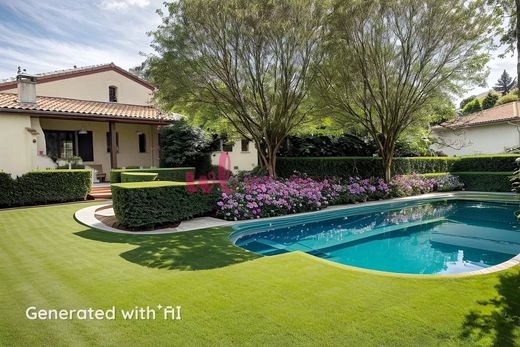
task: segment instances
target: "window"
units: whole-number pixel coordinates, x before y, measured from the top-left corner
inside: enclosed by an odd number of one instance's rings
[[[83,161],[88,162],[94,161],[93,148],[93,135],[92,131],[87,131],[85,132],[77,132],[78,154],[79,157],[81,157]]]
[[[106,134],[107,152],[108,153],[112,152],[111,151],[111,139],[110,132],[107,132]],[[117,131],[116,133],[116,145],[117,151],[119,154],[119,137]]]
[[[117,102],[117,87],[115,86],[109,86],[109,101],[112,102]]]
[[[47,156],[55,161],[58,159],[67,159],[74,155],[77,151],[75,131],[65,131],[43,130],[45,135]]]
[[[249,141],[247,140],[241,140],[241,151],[244,152],[249,152]]]
[[[144,133],[139,133],[138,136],[139,152],[141,153],[145,153],[146,151],[146,137]]]
[[[232,142],[224,142],[222,145],[222,150],[225,152],[232,152],[233,150],[234,143]]]

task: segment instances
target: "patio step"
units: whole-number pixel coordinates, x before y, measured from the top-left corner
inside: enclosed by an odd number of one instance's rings
[[[87,196],[88,201],[89,200],[99,200],[110,199],[112,198],[111,187],[108,185],[98,186],[94,185],[91,190]]]

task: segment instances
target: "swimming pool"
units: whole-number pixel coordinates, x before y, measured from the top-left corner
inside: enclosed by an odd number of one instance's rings
[[[480,270],[507,261],[520,253],[520,223],[513,214],[520,208],[519,202],[505,202],[450,198],[390,203],[303,215],[237,225],[231,239],[236,245],[262,255],[269,256],[295,251],[302,251],[318,257],[339,263],[374,270],[412,274],[452,274]]]

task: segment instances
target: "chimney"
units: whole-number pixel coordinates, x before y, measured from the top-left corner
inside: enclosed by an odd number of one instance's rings
[[[33,76],[25,74],[18,74],[17,77],[18,99],[18,102],[23,103],[36,103],[36,85],[37,81],[36,76]]]

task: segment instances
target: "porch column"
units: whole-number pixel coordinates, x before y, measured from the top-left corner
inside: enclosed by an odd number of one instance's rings
[[[110,120],[109,124],[110,144],[110,154],[111,168],[115,170],[118,166],[117,165],[117,148],[116,127],[116,123]]]

